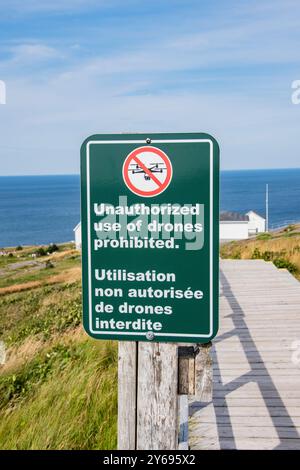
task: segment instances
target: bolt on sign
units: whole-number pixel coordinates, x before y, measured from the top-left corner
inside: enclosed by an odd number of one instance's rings
[[[215,336],[218,328],[219,170],[219,149],[216,140],[207,134],[193,133],[177,134],[126,134],[94,135],[84,142],[81,149],[81,199],[82,233],[83,299],[83,316],[84,326],[88,334],[95,338],[141,341],[180,342],[208,342]]]

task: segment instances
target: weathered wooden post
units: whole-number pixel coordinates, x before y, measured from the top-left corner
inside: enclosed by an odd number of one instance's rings
[[[212,400],[213,384],[213,363],[211,355],[212,342],[208,342],[200,345],[199,348],[199,352],[195,359],[195,399],[200,402],[209,402]]]
[[[177,425],[177,380],[178,376],[177,365],[177,351],[176,344],[168,343],[144,343],[140,342],[138,350],[138,373],[137,396],[137,450],[142,449],[146,450],[155,449],[165,450],[170,449],[172,450],[177,448],[177,438],[178,434]]]
[[[132,450],[136,449],[136,423],[137,401],[137,372],[138,342],[119,342],[118,347],[118,449],[123,450]]]
[[[178,346],[178,393],[179,415],[179,427],[178,450],[188,450],[188,430],[189,408],[189,395],[194,395],[195,389],[195,357],[199,349],[196,345],[192,345],[188,346]]]
[[[196,396],[197,401],[205,400],[212,391],[211,368],[212,363],[209,357],[210,344],[182,346],[172,343],[151,343],[119,342],[119,378],[118,385],[119,389],[118,416],[118,450],[183,450],[188,449],[188,396]]]
[[[119,413],[118,420],[118,449],[123,450],[169,450],[177,449],[178,433],[178,409],[177,398],[178,388],[177,345],[173,343],[127,343],[119,342],[119,398],[118,409]]]

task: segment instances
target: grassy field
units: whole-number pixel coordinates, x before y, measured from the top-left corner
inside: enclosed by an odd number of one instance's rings
[[[0,367],[0,449],[114,449],[116,444],[117,398],[117,350],[115,342],[105,341],[96,341],[88,337],[81,329],[81,285],[80,256],[71,245],[60,245],[58,251],[38,257],[35,256],[36,248],[28,247],[21,250],[2,250],[0,257],[0,340],[4,343],[6,350],[6,360]]]
[[[300,280],[300,224],[295,225],[291,225],[275,232],[259,234],[257,237],[246,240],[225,243],[221,246],[220,253],[222,258],[245,259],[263,259],[274,263],[279,268],[284,268],[291,272],[296,277]]]

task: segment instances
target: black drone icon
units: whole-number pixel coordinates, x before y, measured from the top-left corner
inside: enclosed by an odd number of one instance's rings
[[[163,163],[150,163],[150,167],[147,167],[148,171],[152,173],[164,173],[162,172],[166,170],[165,164]],[[144,173],[144,179],[146,180],[150,180],[150,176],[146,173],[144,169],[142,168],[137,164],[130,164],[129,167],[132,167],[128,169],[134,174]]]

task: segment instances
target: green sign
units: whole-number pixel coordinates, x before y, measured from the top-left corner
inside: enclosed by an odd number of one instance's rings
[[[131,134],[97,135],[90,137],[83,143],[81,151],[81,198],[82,232],[83,300],[83,318],[85,330],[94,338],[140,341],[181,342],[208,342],[215,336],[218,328],[219,210],[219,151],[217,142],[210,135],[197,133],[173,134]]]

